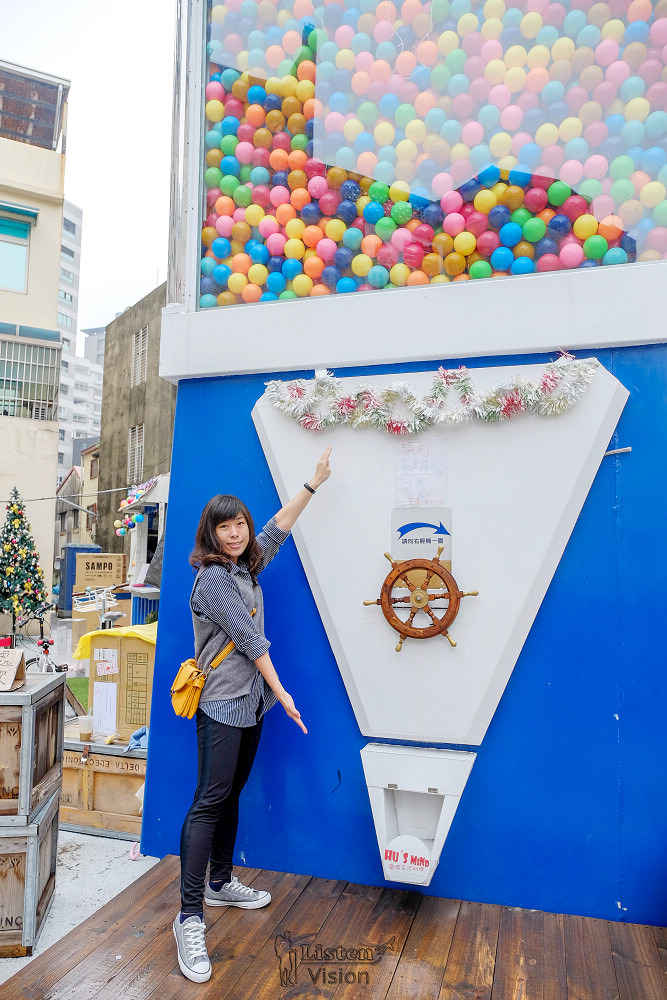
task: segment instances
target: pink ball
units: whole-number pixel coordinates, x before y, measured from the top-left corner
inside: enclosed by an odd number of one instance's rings
[[[491,85],[484,76],[480,76],[471,81],[469,88],[469,95],[476,104],[488,104],[488,95],[490,91]]]
[[[260,166],[268,169],[270,166],[270,151],[263,147],[255,148],[252,162],[254,166]]]
[[[485,256],[489,257],[500,244],[500,239],[497,233],[491,230],[486,230],[477,237],[477,248],[478,252]]]
[[[542,188],[531,187],[526,192],[524,198],[524,207],[536,214],[544,209],[548,203],[548,196],[546,191]]]
[[[667,18],[660,18],[654,22],[650,29],[649,36],[653,44],[657,46],[662,46],[667,44]]]
[[[663,253],[667,252],[667,228],[663,227],[655,227],[647,234],[646,243],[647,248],[657,250]]]
[[[463,215],[458,212],[452,211],[447,214],[444,219],[442,224],[444,232],[453,237],[454,237],[464,230],[465,226],[465,219]]]
[[[434,176],[431,186],[435,196],[441,199],[451,192],[453,187],[453,180],[450,174],[446,172],[441,172]]]
[[[273,206],[277,207],[283,204],[287,204],[290,200],[290,192],[288,188],[281,185],[279,185],[270,189],[270,201]]]
[[[502,83],[491,87],[489,94],[489,102],[500,109],[504,109],[510,104],[512,97],[511,93],[508,87]]]
[[[471,32],[462,39],[461,46],[465,53],[470,56],[475,56],[479,55],[484,43],[482,36],[479,32]]]
[[[520,154],[521,150],[526,143],[532,142],[532,137],[527,132],[517,132],[512,138],[512,152],[516,157],[520,159]]]
[[[648,58],[639,66],[638,74],[648,86],[661,80],[663,66],[661,61],[656,58]]]
[[[260,221],[258,225],[258,229],[261,236],[266,239],[273,234],[279,232],[280,226],[274,216],[264,216]]]
[[[256,130],[255,126],[248,122],[240,124],[237,131],[237,138],[239,142],[252,142]]]
[[[347,25],[341,25],[336,31],[334,35],[334,39],[336,43],[341,49],[349,49],[355,34],[353,27]]]
[[[614,214],[615,203],[613,198],[607,194],[602,194],[595,197],[592,201],[589,211],[599,220],[604,219],[606,216]]]
[[[583,86],[575,86],[566,93],[565,100],[570,111],[576,114],[581,107],[588,99],[588,92]]]
[[[603,67],[607,67],[618,58],[619,50],[619,45],[614,39],[605,39],[598,44],[595,49],[595,59],[599,66]]]
[[[354,63],[355,71],[360,72],[370,73],[372,66],[373,68],[374,61],[372,53],[365,51],[357,54]]]
[[[608,170],[608,163],[607,158],[600,154],[596,154],[587,158],[584,163],[584,172],[587,178],[600,179],[606,175]]]
[[[417,243],[411,242],[404,247],[403,254],[404,263],[411,267],[417,268],[421,265],[425,252],[424,247]]]
[[[538,95],[529,91],[524,91],[515,98],[517,105],[521,108],[524,113],[530,109],[539,106],[540,100]]]
[[[205,91],[206,101],[213,100],[223,101],[225,94],[225,90],[221,83],[214,81],[210,81],[206,86]]]
[[[291,136],[285,132],[279,132],[274,135],[272,145],[273,149],[281,149],[287,152],[291,152]]]
[[[572,222],[580,216],[588,212],[588,204],[585,198],[579,195],[571,195],[564,202],[560,209],[560,213],[566,215]]]
[[[318,199],[325,195],[329,189],[328,184],[325,178],[321,176],[313,176],[308,182],[308,191],[312,198]]]
[[[432,243],[435,234],[432,226],[422,223],[413,230],[413,241],[426,247],[430,247]]]
[[[577,186],[583,176],[584,169],[583,164],[576,160],[567,160],[560,168],[559,173],[559,178],[571,187]]]
[[[332,260],[338,249],[337,243],[326,236],[317,243],[316,249],[317,255],[326,262]]]
[[[252,195],[252,199],[254,203],[264,208],[271,204],[270,200],[271,190],[268,186],[262,185],[258,185],[253,188]]]
[[[459,120],[464,120],[472,115],[475,105],[475,100],[470,93],[462,93],[453,98],[451,106],[452,115]]]
[[[603,121],[592,122],[584,129],[583,136],[593,150],[601,145],[608,136],[608,127]]]
[[[509,105],[501,111],[500,122],[502,128],[510,131],[514,131],[519,128],[523,120],[524,111],[517,105]]]
[[[450,169],[455,185],[458,186],[475,175],[475,171],[468,158],[462,158],[453,162]]]
[[[553,169],[554,171],[558,170],[564,161],[564,149],[559,145],[546,146],[543,151],[542,156],[542,162]]]
[[[397,249],[388,243],[380,247],[377,253],[377,263],[389,269],[399,261],[400,255]]]
[[[282,254],[285,244],[287,241],[285,235],[279,232],[271,233],[266,240],[266,246],[271,256],[279,256]]]
[[[496,39],[486,41],[481,47],[480,54],[486,63],[496,59],[502,58],[503,54],[503,47],[500,41]]]
[[[207,227],[214,227],[217,221],[218,215],[214,212],[210,212],[206,218],[206,222],[205,223]]]
[[[483,213],[477,211],[473,211],[468,216],[467,215],[465,229],[476,237],[477,237],[487,230],[488,223],[488,217]]]
[[[618,89],[614,84],[607,80],[605,80],[595,87],[592,94],[593,100],[597,101],[605,109],[609,107],[616,98]]]
[[[245,164],[249,164],[253,162],[254,146],[249,142],[238,142],[234,152],[234,154],[240,163]]]
[[[341,132],[345,123],[345,117],[339,112],[329,112],[324,118],[324,126],[327,133]]]
[[[645,96],[649,102],[653,110],[667,110],[667,83],[663,82],[657,82],[649,87]]]
[[[472,80],[483,74],[485,65],[484,60],[479,56],[472,56],[466,60],[463,71],[465,76],[467,76],[469,80]]]
[[[542,273],[560,270],[562,266],[559,256],[555,254],[544,254],[536,261],[536,271]]]
[[[568,268],[576,268],[581,264],[584,258],[583,248],[577,244],[569,244],[561,248],[559,256],[560,261],[563,267]]]
[[[461,131],[461,141],[470,147],[480,144],[483,140],[484,136],[484,130],[482,125],[476,121],[468,121],[463,127]]]
[[[245,221],[245,208],[241,207],[236,208],[232,215],[233,222]]]
[[[605,71],[605,79],[618,88],[630,75],[631,71],[629,65],[621,59],[610,64]]]
[[[560,28],[565,17],[566,9],[561,3],[550,3],[546,8],[543,14],[543,22],[545,26],[552,26]]]
[[[328,191],[319,198],[319,206],[323,214],[327,216],[333,216],[335,213],[341,199],[338,191]]]
[[[214,206],[216,201],[221,195],[220,188],[212,188],[207,191],[206,201],[207,199],[207,208],[210,209]]]
[[[221,237],[230,238],[234,223],[231,216],[221,216],[216,220],[215,227],[217,232]]]
[[[463,204],[463,199],[459,192],[453,190],[448,192],[441,197],[440,206],[445,214],[457,213]]]
[[[402,253],[406,246],[408,246],[412,241],[412,234],[408,229],[400,227],[395,230],[391,237],[391,243],[393,247]]]
[[[245,110],[242,102],[230,94],[226,96],[224,103],[224,108],[226,116],[232,116],[240,119],[242,116]]]

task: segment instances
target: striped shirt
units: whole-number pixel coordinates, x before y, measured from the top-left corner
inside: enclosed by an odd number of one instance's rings
[[[195,640],[195,655],[201,668],[205,670],[231,638],[235,647],[220,664],[209,673],[200,702],[200,710],[218,722],[239,727],[253,726],[277,699],[253,662],[269,650],[270,644],[264,634],[264,607],[261,587],[253,582],[248,569],[242,564],[229,563],[229,568],[219,564],[211,564],[198,571],[190,600]],[[280,530],[273,517],[256,537],[263,554],[257,573],[261,572],[276,554],[289,533]]]

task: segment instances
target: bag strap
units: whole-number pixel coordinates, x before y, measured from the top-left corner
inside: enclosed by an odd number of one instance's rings
[[[235,647],[235,643],[230,640],[221,651],[214,659],[206,672],[208,672],[218,666]],[[251,616],[254,616],[256,612],[256,608],[253,608],[251,612]]]

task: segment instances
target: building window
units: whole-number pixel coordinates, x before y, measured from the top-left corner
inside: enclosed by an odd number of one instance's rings
[[[67,303],[71,303],[73,300],[72,294],[62,289],[59,289],[59,298]]]
[[[141,483],[143,478],[144,452],[144,425],[140,425],[129,428],[128,445],[128,483],[133,485]]]
[[[64,462],[64,453],[62,452],[58,452],[58,464],[63,464]]]
[[[74,273],[67,269],[61,266],[60,269],[60,275],[61,279],[69,283],[74,283]]]
[[[72,327],[72,317],[59,311],[58,311],[57,315],[57,319],[58,325],[64,328],[68,329]]]
[[[0,340],[0,412],[7,411],[10,416],[50,420],[55,419],[60,375],[60,349],[22,343],[17,339]]]
[[[90,472],[90,480],[97,478],[99,474],[99,457],[95,457],[91,459]]]
[[[0,287],[7,290],[23,293],[27,292],[28,254],[30,228],[29,224],[11,219],[0,218]]]
[[[73,259],[75,256],[75,251],[63,245],[61,245],[61,253]]]
[[[148,325],[133,334],[133,347],[131,377],[131,386],[137,386],[146,383],[147,373]]]
[[[63,222],[63,230],[67,232],[76,235],[76,224],[70,220],[64,217]]]
[[[71,513],[72,513],[72,530],[77,531],[79,527],[79,513],[78,509],[73,509]]]
[[[62,360],[61,365],[62,369],[66,370],[69,369],[69,361],[65,360]]]
[[[87,508],[86,529],[89,532],[91,532],[95,523],[96,519],[97,511],[97,507],[95,503]]]
[[[59,516],[60,524],[60,532],[63,533],[66,531],[66,524],[67,512],[61,512]]]
[[[59,440],[64,442],[65,438],[65,430],[61,428],[60,430],[59,428]]]

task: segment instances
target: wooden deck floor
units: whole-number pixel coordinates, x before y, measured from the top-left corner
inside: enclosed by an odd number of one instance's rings
[[[271,906],[257,911],[206,908],[207,940],[214,971],[209,983],[198,985],[185,980],[178,969],[171,925],[178,903],[178,859],[169,856],[0,987],[0,1000],[193,1000],[432,1000],[667,1000],[667,929],[429,897],[410,891],[371,887],[304,876],[243,869],[243,879],[271,890]]]

